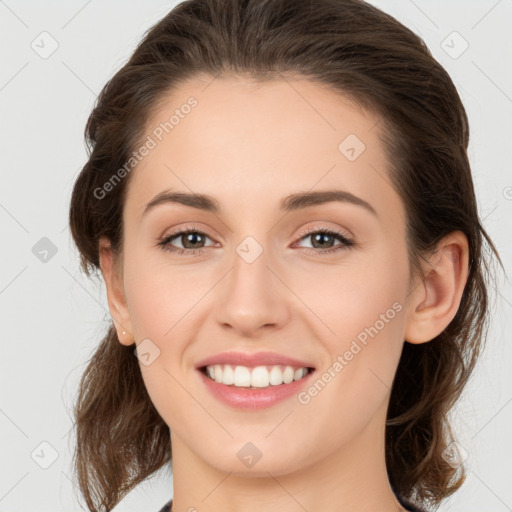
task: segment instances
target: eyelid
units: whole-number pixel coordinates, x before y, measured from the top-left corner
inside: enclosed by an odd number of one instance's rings
[[[213,240],[215,238],[209,234],[208,229],[207,229],[192,223],[193,224],[189,224],[177,226],[173,228],[168,232],[160,237],[160,239],[165,239],[171,237],[172,235],[180,233],[184,231],[195,231],[203,233],[208,236]]]
[[[336,232],[340,232],[347,238],[351,239],[355,236],[348,229],[344,228],[332,227],[324,225],[313,225],[315,226],[310,226],[300,231],[298,235],[298,240],[309,234],[313,232],[316,232],[324,230],[331,230]],[[184,226],[178,226],[171,229],[171,231],[166,234],[159,237],[160,240],[168,238],[173,235],[185,231],[197,231],[203,233],[208,236],[213,240],[215,238],[207,232],[209,231],[195,224],[187,224]]]
[[[314,225],[316,226],[311,226],[302,230],[298,236],[301,238],[311,233],[326,230],[336,232],[338,232],[346,238],[352,240],[355,238],[352,232],[345,228],[336,227],[332,227],[327,225]]]

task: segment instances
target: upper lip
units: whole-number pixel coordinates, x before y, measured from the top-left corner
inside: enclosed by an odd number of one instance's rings
[[[239,365],[249,367],[278,365],[289,366],[300,368],[304,367],[309,368],[313,368],[313,364],[287,356],[273,352],[266,351],[262,352],[249,353],[230,351],[217,354],[200,361],[196,366],[197,369],[207,366],[226,364]]]

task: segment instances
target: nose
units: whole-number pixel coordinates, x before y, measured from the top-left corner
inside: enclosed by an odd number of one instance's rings
[[[257,338],[272,329],[277,330],[285,325],[290,315],[290,309],[287,303],[291,295],[279,275],[279,270],[270,262],[264,249],[254,261],[245,256],[244,252],[236,253],[233,259],[233,268],[224,279],[217,298],[216,319],[223,329],[229,329],[235,331],[240,337],[249,338]]]

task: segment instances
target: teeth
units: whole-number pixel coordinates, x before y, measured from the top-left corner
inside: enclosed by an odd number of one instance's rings
[[[209,377],[219,383],[227,385],[233,385],[239,387],[265,388],[271,385],[278,385],[291,383],[295,380],[299,380],[308,374],[308,368],[299,368],[295,369],[290,366],[282,366],[278,365],[272,366],[259,366],[252,368],[242,366],[220,365],[206,366],[206,372]]]
[[[251,374],[250,370],[246,367],[240,366],[236,366],[234,373],[234,380],[233,385],[237,386],[251,387]],[[216,382],[223,383],[223,369],[221,365],[216,365]],[[217,371],[221,372],[219,378]]]
[[[232,367],[228,365],[226,365],[222,371],[222,381],[224,384],[231,385],[234,383],[234,371]]]
[[[258,388],[268,387],[270,384],[270,378],[268,370],[263,366],[258,366],[260,367],[255,367],[252,371],[250,375],[250,382],[252,387],[260,387]],[[244,370],[247,371],[247,369]]]

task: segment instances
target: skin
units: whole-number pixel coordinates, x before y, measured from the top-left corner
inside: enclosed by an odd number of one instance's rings
[[[304,80],[278,79],[258,85],[246,78],[232,76],[219,79],[203,76],[189,80],[168,96],[146,125],[148,134],[193,95],[199,104],[144,158],[133,172],[123,212],[125,235],[123,260],[116,260],[107,240],[101,240],[101,266],[120,343],[129,345],[149,338],[161,353],[150,365],[140,364],[143,379],[155,407],[171,429],[175,511],[194,509],[207,512],[316,511],[384,512],[402,510],[390,487],[385,464],[384,439],[386,412],[393,380],[404,342],[425,343],[437,336],[455,316],[467,277],[468,251],[466,237],[458,231],[447,236],[424,264],[425,277],[411,280],[405,236],[404,204],[390,184],[384,148],[378,136],[379,119],[325,86]],[[228,350],[273,351],[311,362],[320,375],[350,348],[351,342],[397,302],[402,308],[308,404],[300,404],[296,396],[260,411],[237,410],[221,403],[208,392],[193,366],[203,358]],[[356,204],[331,202],[284,214],[278,210],[280,200],[297,191],[344,189],[372,204],[377,216]],[[168,189],[213,195],[222,207],[217,214],[167,202],[142,215],[145,206],[156,194]],[[198,255],[172,254],[156,244],[174,229],[191,227],[207,235],[198,245],[204,252]],[[304,229],[334,228],[355,241],[355,245],[322,256],[321,249],[340,245],[336,237],[316,246],[313,236],[301,235]],[[350,162],[338,149],[339,144],[352,132],[367,146],[357,159]],[[249,264],[235,250],[248,235],[255,239],[264,252]],[[236,454],[249,441],[263,454],[255,466],[245,467]],[[176,248],[195,247],[180,235],[171,241]]]

